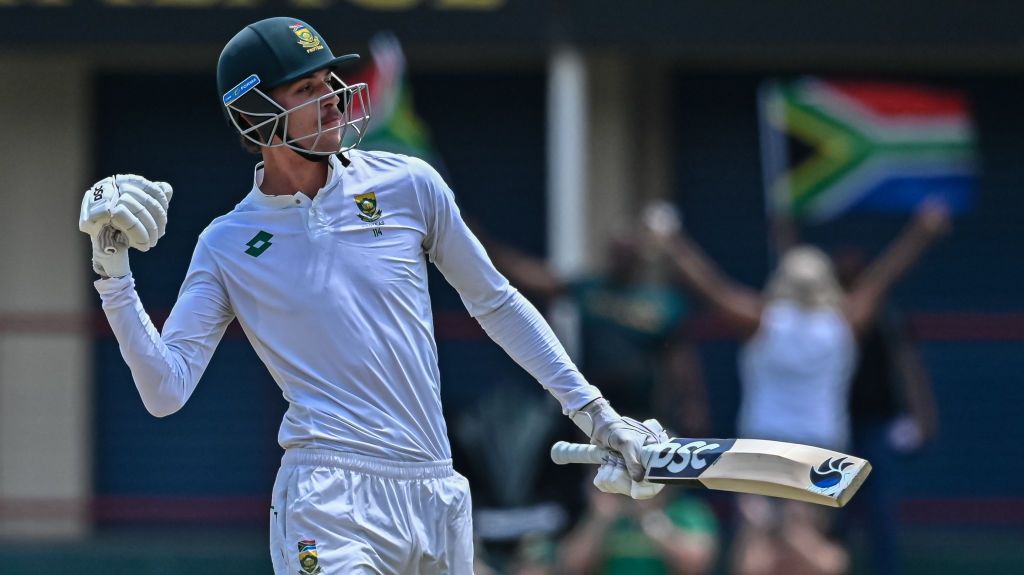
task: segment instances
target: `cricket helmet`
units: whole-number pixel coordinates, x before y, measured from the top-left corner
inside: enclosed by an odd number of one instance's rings
[[[309,159],[325,159],[329,156],[356,147],[364,135],[370,115],[368,88],[365,83],[347,85],[334,72],[340,65],[359,59],[357,54],[335,56],[321,36],[308,24],[295,18],[273,17],[248,25],[234,36],[225,46],[218,60],[217,82],[223,110],[229,122],[245,139],[263,147],[289,147]],[[331,92],[287,110],[268,95],[273,88],[288,84],[324,69],[328,69]],[[319,121],[315,132],[307,134],[293,134],[288,131],[289,115],[306,106],[320,106],[323,100],[336,96],[340,99],[338,107],[342,115],[340,125],[324,128]],[[312,151],[323,134],[335,130],[341,130],[339,148],[328,152]]]

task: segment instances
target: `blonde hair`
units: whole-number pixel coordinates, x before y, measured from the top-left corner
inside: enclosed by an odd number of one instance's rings
[[[770,278],[766,287],[766,295],[769,301],[783,299],[794,301],[804,307],[837,307],[844,302],[844,294],[838,281],[831,262],[824,252],[812,246],[802,245],[791,248],[784,253],[780,262]]]

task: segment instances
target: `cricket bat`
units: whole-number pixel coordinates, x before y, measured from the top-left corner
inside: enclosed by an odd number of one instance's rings
[[[792,499],[833,507],[843,507],[853,496],[871,471],[871,465],[867,460],[825,449],[801,444],[752,439],[675,438],[668,442],[645,446],[643,457],[646,470],[645,479],[653,483],[674,484]],[[556,464],[601,464],[608,451],[595,445],[577,444],[561,441],[552,446],[551,457]]]

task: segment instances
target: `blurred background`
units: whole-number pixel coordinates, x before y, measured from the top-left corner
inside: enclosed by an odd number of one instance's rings
[[[877,471],[846,510],[829,513],[827,535],[850,551],[849,573],[1024,573],[1024,454],[1019,412],[1024,402],[1024,307],[1021,227],[1024,137],[1024,5],[1012,1],[902,0],[898,2],[503,0],[0,0],[0,227],[8,238],[0,266],[0,573],[270,574],[266,506],[281,453],[275,435],[285,404],[237,325],[229,329],[195,394],[181,412],[160,420],[146,414],[92,289],[88,242],[74,224],[85,186],[110,173],[137,173],[175,185],[169,232],[154,251],[131,257],[140,295],[158,326],[173,304],[199,232],[248,192],[255,157],[245,154],[220,113],[213,72],[221,46],[243,26],[260,18],[287,14],[306,20],[326,38],[335,54],[359,52],[364,64],[345,79],[370,82],[374,125],[362,148],[402,151],[429,159],[443,174],[498,265],[549,317],[583,369],[628,415],[657,414],[677,434],[735,438],[742,387],[736,361],[741,340],[640,243],[640,207],[664,199],[681,211],[685,230],[729,278],[760,291],[778,258],[780,230],[832,253],[870,261],[901,232],[922,200],[940,195],[952,215],[951,228],[893,288],[880,314],[869,383],[850,394],[855,454],[870,454]],[[734,573],[739,511],[729,494],[669,493],[663,516],[588,495],[582,470],[555,469],[546,456],[552,440],[581,438],[559,416],[556,403],[483,334],[440,275],[431,281],[445,406],[456,467],[472,480],[481,573],[668,572],[652,518],[669,518],[701,558],[673,572]],[[605,519],[588,544],[582,530]],[[622,296],[620,277],[641,286]]]

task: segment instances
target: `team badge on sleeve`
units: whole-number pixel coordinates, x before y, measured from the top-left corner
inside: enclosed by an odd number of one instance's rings
[[[361,213],[357,215],[363,222],[373,222],[379,219],[382,215],[382,210],[378,208],[377,199],[373,191],[353,197]]]
[[[322,573],[322,569],[319,565],[316,544],[316,540],[300,540],[298,543],[298,557],[301,570],[298,575],[316,575]]]

